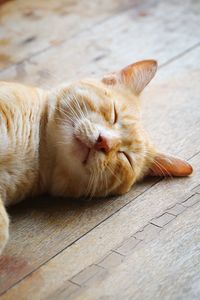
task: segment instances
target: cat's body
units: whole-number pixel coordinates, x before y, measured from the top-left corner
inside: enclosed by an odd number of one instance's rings
[[[157,154],[141,124],[138,95],[155,74],[156,70],[156,61],[144,61],[130,66],[117,73],[112,74],[99,81],[85,80],[68,85],[64,85],[52,91],[46,91],[13,83],[0,82],[0,254],[3,249],[8,238],[8,217],[4,206],[20,201],[26,197],[46,193],[53,195],[78,197],[83,196],[101,196],[113,194],[122,194],[128,191],[135,182],[149,172],[159,175],[166,173],[177,176],[189,175],[193,171],[187,163]]]
[[[6,205],[12,204],[21,200],[28,196],[37,193],[40,187],[39,180],[40,159],[41,137],[43,133],[44,122],[43,119],[45,117],[46,109],[46,99],[45,94],[41,90],[14,83],[10,83],[0,82],[0,194],[2,199]]]

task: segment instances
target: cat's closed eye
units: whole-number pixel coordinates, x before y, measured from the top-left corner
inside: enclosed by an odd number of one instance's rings
[[[118,114],[116,108],[115,103],[113,103],[113,109],[112,116],[113,114],[112,119],[112,123],[113,125],[117,123],[118,119]]]
[[[123,156],[127,161],[130,165],[132,169],[132,160],[130,156],[127,152],[123,151],[122,151],[117,152],[121,155],[123,155]]]

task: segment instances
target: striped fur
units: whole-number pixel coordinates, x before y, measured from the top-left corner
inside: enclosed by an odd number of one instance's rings
[[[140,107],[138,95],[155,74],[156,64],[153,60],[145,63],[137,64],[123,70],[119,73],[113,73],[100,80],[83,80],[67,85],[63,85],[51,91],[47,91],[14,83],[0,82],[0,254],[3,249],[8,238],[8,217],[4,206],[18,202],[25,198],[45,193],[58,196],[89,197],[123,194],[129,190],[136,180],[141,179],[149,170],[155,156],[155,150],[142,126],[140,118]],[[100,135],[106,140],[106,152],[97,150],[95,146]]]

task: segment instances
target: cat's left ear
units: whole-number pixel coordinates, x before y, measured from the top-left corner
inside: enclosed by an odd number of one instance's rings
[[[159,176],[163,177],[167,176],[182,177],[192,174],[193,170],[192,166],[187,162],[181,159],[171,156],[165,154],[157,153],[152,164],[148,175],[155,176]]]
[[[135,94],[140,94],[141,92],[154,76],[156,72],[157,68],[157,62],[154,60],[143,60],[130,65],[117,72],[112,73],[105,76],[102,80],[105,84],[109,85],[122,84],[132,89]]]

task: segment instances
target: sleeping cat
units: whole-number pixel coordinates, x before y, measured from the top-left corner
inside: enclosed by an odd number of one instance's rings
[[[187,162],[157,152],[141,124],[140,113],[140,105],[138,96],[156,73],[157,63],[153,60],[146,60],[128,66],[118,72],[112,73],[99,80],[88,79],[69,84],[63,85],[51,91],[26,86],[15,83],[0,82],[0,254],[8,239],[8,234],[9,221],[5,206],[18,202],[27,197],[45,193],[57,196],[87,197],[117,195],[128,192],[133,184],[147,174],[159,176],[167,175],[174,176],[186,176],[192,173],[192,168]]]

